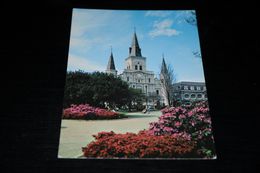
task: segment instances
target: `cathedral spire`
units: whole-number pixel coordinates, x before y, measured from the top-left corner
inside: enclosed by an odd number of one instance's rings
[[[162,54],[162,61],[161,70],[161,74],[166,74],[168,70],[167,69],[166,62],[165,64],[164,54]]]
[[[113,59],[112,46],[111,48],[111,55],[110,55],[107,67],[107,71],[111,70],[115,70],[114,57]]]
[[[134,29],[134,35],[133,35],[131,47],[129,48],[129,52],[130,56],[138,56],[142,57],[141,53],[141,49],[140,49],[136,33],[135,28]]]

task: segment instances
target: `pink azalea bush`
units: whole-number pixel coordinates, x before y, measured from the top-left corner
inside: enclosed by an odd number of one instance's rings
[[[202,102],[188,107],[172,107],[161,110],[163,114],[160,116],[158,121],[150,123],[150,127],[146,130],[139,131],[137,134],[133,133],[117,134],[113,132],[101,132],[94,136],[96,140],[81,149],[85,157],[93,157],[116,158],[122,157],[125,158],[199,158],[211,158],[215,156],[213,136],[211,129],[211,120],[209,114],[209,110],[207,102]]]
[[[211,121],[209,113],[209,110],[207,102],[201,102],[189,107],[174,107],[166,108],[162,110],[163,115],[160,116],[158,121],[150,123],[150,126],[147,133],[158,136],[163,135],[172,135],[177,137],[181,136],[188,140],[195,141],[198,147],[198,153],[206,157],[212,157],[214,152],[214,142],[212,132]]]
[[[66,119],[114,119],[123,117],[119,113],[106,110],[107,109],[97,108],[93,107],[87,104],[82,104],[78,105],[70,105],[72,106],[63,110],[63,118]]]

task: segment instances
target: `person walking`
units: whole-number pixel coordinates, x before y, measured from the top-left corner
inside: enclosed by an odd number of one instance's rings
[[[150,106],[147,106],[147,113],[150,114]]]

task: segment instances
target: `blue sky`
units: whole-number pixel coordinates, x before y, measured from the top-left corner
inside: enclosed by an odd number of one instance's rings
[[[89,72],[98,71],[105,71],[112,47],[116,69],[121,73],[125,67],[124,59],[128,57],[128,49],[130,47],[135,27],[140,47],[142,50],[142,55],[146,58],[147,70],[154,71],[155,75],[159,75],[162,58],[162,54],[164,54],[165,62],[172,65],[178,81],[200,81],[204,82],[204,74],[201,58],[195,58],[192,51],[200,51],[198,32],[197,27],[186,23],[185,18],[190,15],[190,11],[143,11],[139,10],[135,11],[125,10],[104,10],[82,9],[73,9],[70,39],[69,55],[67,71],[81,70]]]

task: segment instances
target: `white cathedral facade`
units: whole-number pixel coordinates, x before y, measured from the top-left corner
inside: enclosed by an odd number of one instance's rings
[[[146,96],[147,100],[145,104],[153,107],[157,105],[157,104],[164,105],[168,105],[168,104],[163,93],[164,93],[161,82],[161,80],[156,77],[153,71],[149,71],[147,68],[146,63],[146,57],[142,56],[141,49],[139,45],[136,33],[134,32],[133,38],[132,40],[131,47],[129,47],[129,55],[125,60],[125,67],[122,73],[123,74],[117,74],[117,71],[115,67],[113,54],[110,55],[106,71],[106,73],[111,74],[118,76],[123,80],[127,82],[131,88],[140,89],[145,96]],[[163,62],[165,63],[164,60],[163,58]],[[164,65],[166,64],[161,64]]]

